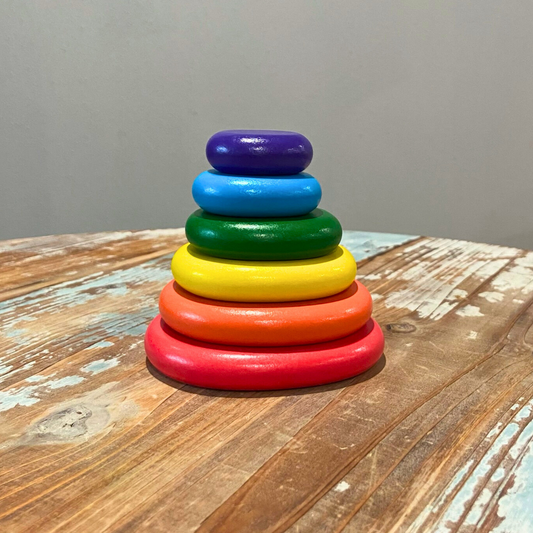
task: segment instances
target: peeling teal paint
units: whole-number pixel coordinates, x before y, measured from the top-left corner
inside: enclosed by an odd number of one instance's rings
[[[398,234],[391,234],[357,231],[344,231],[341,243],[344,246],[351,252],[356,260],[366,259],[382,253],[392,248],[406,243],[418,238],[417,236],[404,235]]]
[[[86,335],[83,340],[93,346],[97,343],[102,342],[102,338],[106,339],[115,337],[120,340],[127,336],[137,336],[144,335],[148,323],[157,313],[157,299],[154,298],[153,305],[144,307],[137,313],[104,313],[94,316],[95,328],[95,333]]]
[[[490,501],[492,496],[492,492],[488,489],[484,488],[472,506],[466,517],[463,522],[464,526],[475,526],[483,516],[483,513],[487,505]]]
[[[452,479],[442,494],[438,499],[435,505],[429,510],[437,511],[441,508],[448,498],[462,482],[468,473],[473,464],[473,460],[468,460],[459,470]]]
[[[480,482],[484,483],[489,474],[489,482],[501,481],[505,474],[499,467],[490,475],[491,471],[496,467],[495,463],[499,455],[503,452],[512,456],[515,450],[522,450],[524,446],[533,436],[533,422],[529,423],[523,431],[519,423],[531,416],[531,405],[526,405],[516,413],[511,423],[506,426],[497,437],[476,467],[470,472],[464,466],[449,484],[456,487],[468,472],[468,477],[449,505],[446,511],[437,524],[435,529],[436,533],[446,533],[455,529],[447,524],[455,524],[460,521],[467,508],[471,505],[471,509],[464,519],[463,526],[475,526],[482,517],[486,507],[493,494],[482,491],[476,498],[476,493]],[[517,510],[510,513],[514,519],[514,514],[520,514],[524,498],[533,498],[533,483],[529,484],[522,497],[522,492],[517,492],[515,499],[511,501],[506,495],[502,499],[508,498],[506,502],[507,507],[514,505]],[[505,532],[512,531],[533,531],[533,528],[523,530],[510,527],[494,530]],[[533,476],[533,462],[528,476]],[[450,495],[452,491],[448,487],[445,492]],[[519,436],[513,445],[510,444],[519,434]],[[445,501],[444,494],[439,500]],[[533,516],[530,502],[530,515]]]
[[[22,337],[28,334],[28,331],[25,329],[6,329],[8,330],[4,332],[4,336],[8,338],[17,338]]]
[[[90,373],[94,375],[114,367],[118,366],[119,362],[119,358],[107,359],[109,360],[101,359],[97,360],[90,363],[81,368],[82,372]]]
[[[467,480],[453,499],[445,513],[439,522],[436,531],[439,533],[444,533],[452,530],[445,524],[448,522],[455,523],[462,517],[469,503],[475,495],[475,491],[480,480],[484,478],[490,471],[492,467],[491,462],[501,451],[507,447],[519,430],[518,424],[508,424],[500,434],[482,459],[470,474]]]
[[[43,381],[47,379],[48,379],[48,377],[40,375],[33,375],[26,378],[25,381],[30,383]]]
[[[40,383],[36,385],[31,385],[12,389],[5,391],[0,391],[0,412],[8,410],[18,406],[30,406],[42,400],[39,394],[45,394],[51,390],[76,385],[85,380],[84,377],[74,375]],[[28,382],[36,382],[48,379],[53,375],[47,377],[37,376],[31,376],[25,380]]]
[[[0,315],[8,313],[14,308],[21,305],[30,305],[36,301],[36,309],[32,313],[33,317],[49,311],[48,301],[52,302],[54,308],[73,307],[87,302],[104,294],[119,297],[126,295],[136,285],[141,286],[148,282],[166,282],[171,279],[170,266],[172,254],[168,254],[133,267],[108,273],[99,272],[91,274],[82,278],[61,283],[32,292],[0,303]]]
[[[36,336],[31,323],[41,316],[52,313],[61,315],[68,319],[68,309],[80,306],[94,299],[105,297],[123,298],[127,295],[137,296],[141,311],[129,314],[93,312],[86,317],[86,334],[70,341],[70,350],[82,350],[92,343],[94,348],[110,348],[115,340],[108,337],[115,337],[119,340],[127,336],[143,336],[148,323],[157,313],[157,297],[147,297],[144,291],[147,282],[162,287],[171,279],[170,264],[172,253],[167,255],[130,268],[104,274],[99,272],[84,277],[34,291],[19,297],[0,303],[0,336],[9,341],[4,352],[3,365],[7,366],[18,357],[22,356],[26,359],[37,359],[40,355],[37,351],[41,343],[46,341],[47,335]],[[61,343],[69,338],[65,336],[54,336],[55,343]],[[26,321],[22,322],[19,314],[22,307]],[[84,319],[75,317],[79,321]]]
[[[9,410],[17,406],[30,406],[40,401],[40,399],[34,396],[34,395],[39,386],[26,386],[28,387],[14,389],[7,391],[0,391],[0,412]]]
[[[533,421],[530,421],[524,429],[516,442],[509,451],[512,457],[519,458],[513,469],[514,479],[513,484],[499,500],[497,514],[503,521],[494,529],[494,533],[521,532],[533,532]],[[525,415],[527,407],[531,413],[531,406],[525,406],[523,410]]]
[[[109,341],[103,340],[104,341],[97,342],[89,347],[90,348],[101,348],[110,347],[114,346],[114,343]]]
[[[9,372],[13,367],[12,365],[1,365],[0,368],[0,376],[5,374]]]
[[[46,382],[41,385],[45,386],[51,389],[56,389],[74,385],[78,384],[85,380],[85,378],[81,376],[73,375],[74,376],[69,376]]]

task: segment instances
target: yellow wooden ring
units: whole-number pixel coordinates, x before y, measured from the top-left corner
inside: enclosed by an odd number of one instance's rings
[[[274,302],[306,300],[327,297],[342,291],[352,283],[356,274],[356,262],[348,250],[340,245],[329,255],[311,259],[284,261],[250,261],[225,259],[208,256],[198,251],[194,246],[188,244],[181,247],[173,257],[171,267],[174,278],[181,287],[199,296],[219,300],[242,302]]]

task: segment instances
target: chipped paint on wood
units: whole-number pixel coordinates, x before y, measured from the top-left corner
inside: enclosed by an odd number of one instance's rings
[[[109,341],[100,341],[95,343],[90,347],[95,349],[98,348],[102,348],[114,346],[114,343]]]
[[[518,459],[508,483],[498,501],[497,508],[497,515],[501,522],[493,529],[494,533],[518,532],[522,531],[527,532],[533,531],[533,514],[532,510],[533,494],[533,423],[530,422],[524,430],[517,448],[526,441],[523,451],[511,451]],[[503,479],[505,471],[501,470],[500,478],[493,477],[497,481]]]
[[[504,298],[504,294],[499,292],[490,291],[486,291],[479,294],[480,297],[485,298],[488,302],[493,303],[499,302],[503,300]]]
[[[65,281],[78,279],[99,271],[112,271],[142,263],[147,260],[171,253],[185,240],[183,228],[157,232],[158,238],[151,237],[151,231],[113,232],[109,233],[51,236],[10,241],[0,244],[0,275],[2,282],[0,289],[0,300],[5,300]]]
[[[8,391],[0,391],[0,412],[8,410],[18,406],[29,406],[38,402],[40,399],[34,396],[34,392],[38,389],[38,386],[25,386],[27,387],[14,388]]]
[[[99,359],[88,364],[81,368],[81,371],[86,373],[97,374],[104,371],[114,367],[119,364],[119,357],[108,359]]]
[[[491,522],[491,506],[497,505],[498,498],[502,493],[502,480],[512,478],[513,463],[524,450],[524,444],[531,441],[533,423],[531,419],[533,400],[516,412],[514,404],[509,410],[514,416],[506,426],[499,422],[486,436],[484,441],[489,444],[478,463],[471,458],[459,469],[437,499],[432,501],[419,515],[407,530],[410,533],[427,531],[431,522],[431,531],[438,533],[448,533],[476,528],[476,530],[492,531],[492,526],[487,525]],[[513,518],[518,517],[519,513],[510,512]],[[500,531],[521,531],[513,528]]]
[[[401,280],[411,282],[408,289],[402,289],[390,292],[385,301],[385,307],[416,311],[419,317],[439,320],[452,311],[460,308],[467,294],[460,286],[471,278],[475,278],[481,282],[492,278],[493,287],[525,289],[525,278],[517,275],[515,271],[518,267],[522,273],[529,268],[518,262],[522,259],[522,252],[518,249],[443,239],[434,239],[429,242],[422,240],[404,248],[402,254],[413,254],[409,268],[399,270],[391,270],[379,279],[383,281]],[[468,307],[458,312],[464,316],[484,316],[481,310],[475,314],[467,315],[474,309]],[[483,297],[494,298],[497,290],[482,292]],[[513,263],[508,270],[504,270],[506,265]],[[380,275],[373,271],[371,275]],[[514,282],[509,282],[509,275]]]
[[[415,236],[396,234],[390,234],[369,232],[351,231],[344,231],[341,243],[352,253],[357,261],[373,257],[395,247],[412,241],[419,238]]]
[[[457,314],[462,317],[480,317],[485,316],[480,311],[479,307],[478,306],[470,305],[465,305],[465,306],[457,310]]]
[[[47,379],[47,377],[46,376],[38,375],[32,375],[34,376],[29,376],[24,380],[31,383],[35,382],[39,382]]]
[[[350,486],[347,482],[343,481],[342,480],[339,484],[338,483],[334,489],[337,492],[343,492],[349,489],[350,487]]]
[[[69,387],[80,383],[86,379],[81,376],[74,375],[72,376],[68,376],[49,381],[41,385],[47,387],[51,389],[56,389],[65,387]]]

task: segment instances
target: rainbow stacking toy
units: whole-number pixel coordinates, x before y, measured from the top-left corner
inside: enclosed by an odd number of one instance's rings
[[[313,151],[309,140],[296,132],[251,130],[229,130],[217,133],[207,142],[206,155],[214,169],[201,173],[193,182],[193,197],[200,208],[187,219],[186,234],[189,242],[175,253],[171,266],[174,279],[162,291],[159,302],[160,314],[149,325],[145,338],[146,353],[152,364],[170,378],[201,387],[232,390],[269,390],[312,386],[346,379],[369,369],[382,355],[384,344],[382,330],[371,317],[372,303],[369,291],[355,279],[356,263],[349,251],[340,245],[342,230],[340,223],[333,215],[317,207],[321,198],[321,188],[315,177],[303,172],[311,162]]]

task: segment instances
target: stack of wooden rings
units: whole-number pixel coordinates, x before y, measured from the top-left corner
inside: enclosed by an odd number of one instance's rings
[[[313,151],[307,138],[295,132],[250,130],[228,130],[212,135],[207,144],[206,155],[214,169],[202,173],[195,179],[192,189],[194,199],[200,208],[187,219],[186,234],[189,241],[174,254],[171,266],[174,279],[162,291],[159,302],[160,314],[150,324],[145,337],[145,347],[149,360],[162,373],[181,382],[203,387],[232,390],[268,390],[312,386],[346,379],[369,369],[381,356],[384,344],[382,331],[372,317],[372,299],[366,288],[356,280],[356,262],[348,250],[340,245],[342,230],[340,223],[330,212],[317,208],[321,198],[321,186],[313,176],[303,172],[311,162]]]

